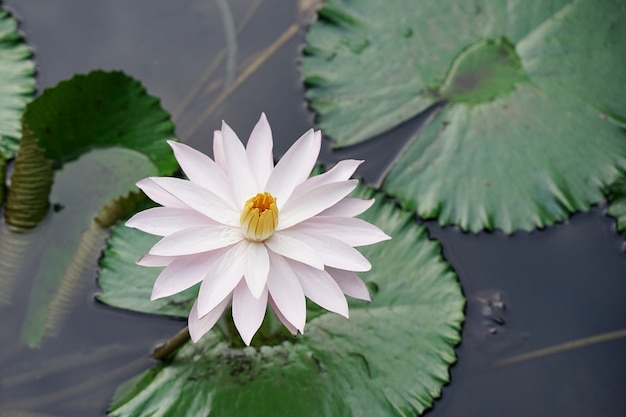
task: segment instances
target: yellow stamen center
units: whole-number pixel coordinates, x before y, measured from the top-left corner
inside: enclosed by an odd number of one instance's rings
[[[245,237],[250,240],[258,242],[264,241],[272,235],[278,224],[278,209],[276,203],[276,199],[268,192],[257,194],[246,201],[240,216],[241,229]]]

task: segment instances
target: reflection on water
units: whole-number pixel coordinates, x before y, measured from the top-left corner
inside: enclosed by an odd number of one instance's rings
[[[618,339],[506,366],[494,366],[497,361],[530,351],[626,327],[626,308],[622,302],[626,289],[626,256],[621,250],[622,239],[614,232],[612,220],[604,218],[601,207],[575,216],[567,224],[534,233],[468,235],[427,221],[432,236],[442,241],[445,254],[459,274],[468,299],[467,318],[457,364],[452,369],[452,381],[428,416],[494,416],[615,415],[626,408],[623,387],[626,383],[626,365],[622,359],[626,340]],[[99,68],[123,70],[142,81],[151,94],[161,97],[164,107],[173,113],[180,139],[210,154],[210,138],[222,119],[228,120],[235,131],[249,132],[263,110],[274,128],[277,155],[281,154],[314,120],[303,101],[303,88],[295,65],[303,39],[301,28],[311,14],[301,15],[296,1],[266,0],[230,0],[221,4],[229,6],[237,33],[237,48],[232,93],[225,95],[229,59],[225,27],[217,0],[137,0],[59,1],[13,0],[5,1],[22,19],[28,41],[35,46],[39,87],[48,87],[76,73]],[[58,337],[46,339],[40,350],[23,349],[19,340],[32,283],[37,270],[34,254],[46,251],[56,244],[47,222],[31,234],[12,238],[10,246],[0,247],[2,258],[0,310],[0,410],[11,408],[62,416],[105,415],[106,405],[118,383],[154,363],[147,359],[153,345],[178,331],[184,324],[178,321],[123,312],[94,303],[95,269],[84,274],[85,286]],[[331,153],[328,142],[321,158],[328,163],[349,157],[367,159],[359,173],[369,182],[376,182],[409,137],[418,129],[421,120],[415,120],[353,149]],[[6,241],[6,231],[0,232],[0,240]],[[245,68],[257,68],[246,75]],[[19,282],[10,278],[19,273]],[[14,257],[21,252],[31,256]],[[11,305],[5,300],[11,292]],[[309,6],[315,1],[300,1]]]

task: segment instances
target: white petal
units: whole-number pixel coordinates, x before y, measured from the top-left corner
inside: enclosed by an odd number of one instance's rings
[[[371,301],[369,290],[365,284],[354,272],[330,267],[327,267],[326,270],[335,281],[344,293],[354,298],[367,301]]]
[[[283,230],[312,217],[335,204],[352,191],[358,184],[358,180],[349,180],[328,184],[322,185],[288,201],[280,212],[277,230]]]
[[[153,255],[166,256],[178,256],[195,254],[214,250],[238,243],[244,239],[240,229],[219,225],[213,226],[204,226],[191,229],[187,229],[177,232],[165,237],[158,242],[150,249],[149,253]]]
[[[326,172],[309,178],[297,186],[291,198],[293,198],[305,192],[322,185],[347,180],[351,177],[358,167],[363,161],[361,160],[342,160],[336,164],[333,168]]]
[[[161,272],[154,284],[151,297],[152,300],[169,296],[181,292],[203,280],[207,275],[217,261],[226,251],[225,248],[220,250],[211,252],[204,254],[179,257],[176,259]]]
[[[281,256],[270,253],[270,271],[267,284],[269,292],[277,308],[288,322],[301,332],[303,332],[306,319],[306,304],[304,294],[301,285],[286,261]]]
[[[375,203],[375,199],[366,200],[357,198],[348,198],[341,199],[338,203],[319,213],[319,216],[351,217],[358,216],[370,208]]]
[[[198,296],[198,311],[201,316],[207,314],[227,297],[242,279],[244,274],[245,264],[243,256],[247,250],[248,241],[243,241],[231,248],[216,262],[203,281]]]
[[[268,293],[267,288],[264,287],[258,298],[251,294],[246,284],[243,281],[238,284],[233,293],[232,308],[232,314],[234,323],[245,344],[249,346],[254,335],[262,324],[266,312]]]
[[[306,264],[320,270],[324,268],[324,263],[321,257],[317,254],[315,250],[303,242],[291,236],[288,236],[281,233],[275,233],[263,243],[273,252],[277,254]]]
[[[224,122],[222,124],[222,132],[224,151],[227,166],[226,168],[230,181],[231,188],[234,194],[237,207],[241,210],[247,200],[261,190],[257,188],[256,182],[247,157],[245,149],[234,131]]]
[[[357,250],[350,246],[336,239],[314,233],[308,233],[290,230],[281,231],[281,235],[288,236],[301,241],[314,250],[321,258],[325,265],[341,269],[356,271],[370,271],[371,265],[367,259]]]
[[[250,242],[250,243],[247,247],[247,251],[244,256],[246,265],[244,275],[247,286],[253,297],[258,298],[260,297],[266,285],[268,275],[270,266],[269,261],[269,256],[266,248],[263,243]]]
[[[198,312],[197,299],[194,303],[189,315],[188,322],[189,331],[192,341],[195,343],[212,328],[222,315],[230,300],[230,296],[226,298],[207,314],[199,318]]]
[[[235,207],[235,203],[226,172],[217,165],[211,158],[199,151],[184,144],[170,140],[168,143],[172,148],[179,164],[189,180],[197,184],[214,193]]]
[[[334,279],[325,271],[318,270],[305,265],[287,261],[296,275],[303,289],[305,296],[323,308],[341,315],[348,318],[348,305],[343,292]]]
[[[153,255],[146,253],[138,260],[136,262],[137,265],[149,267],[163,267],[168,265],[178,257],[160,256]]]
[[[219,130],[215,130],[213,140],[213,153],[214,159],[217,165],[225,172],[227,172],[226,168],[227,166],[225,157],[224,152],[222,132]]]
[[[272,194],[277,200],[277,205],[279,210],[286,204],[297,185],[304,181],[309,175],[315,164],[320,151],[321,143],[321,136],[314,134],[312,128],[294,143],[277,164],[267,182],[265,190]]]
[[[155,183],[152,178],[145,178],[136,183],[136,186],[142,190],[151,200],[165,207],[182,208],[188,208],[190,207],[171,194]]]
[[[316,216],[298,224],[289,229],[294,231],[303,232],[310,234],[317,234],[330,237],[341,241],[353,247],[368,245],[391,239],[390,237],[377,227],[361,219],[356,218],[334,217],[326,217]]]
[[[273,154],[273,141],[271,128],[267,120],[265,113],[262,113],[260,119],[254,128],[251,134],[246,147],[246,152],[251,170],[256,180],[258,190],[264,190],[268,179],[274,167]]]
[[[270,295],[268,298],[268,303],[272,309],[272,310],[277,317],[280,321],[288,330],[291,334],[295,336],[296,335],[298,331],[296,327],[287,320],[280,311],[271,297]]]
[[[222,224],[239,227],[240,225],[240,209],[235,208],[229,203],[210,191],[198,185],[186,180],[169,177],[151,177],[152,181],[166,191],[187,205],[208,217]]]
[[[155,207],[139,212],[129,219],[125,224],[128,227],[135,228],[147,233],[160,236],[166,236],[184,229],[210,225],[216,225],[215,221],[190,208]]]

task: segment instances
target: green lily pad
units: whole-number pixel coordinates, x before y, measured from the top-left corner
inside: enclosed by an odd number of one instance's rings
[[[311,106],[319,113],[319,126],[341,146],[356,144],[390,129],[430,109],[433,113],[402,153],[383,184],[383,189],[424,218],[437,218],[441,224],[455,224],[466,230],[501,229],[507,232],[546,226],[603,200],[602,188],[614,181],[620,170],[626,168],[626,86],[619,76],[626,71],[626,55],[623,50],[626,28],[622,23],[626,4],[615,0],[506,1],[400,0],[394,2],[326,0],[307,36],[308,45],[301,65]]]
[[[13,157],[17,149],[21,132],[20,120],[25,107],[35,91],[35,67],[32,58],[32,51],[25,43],[21,34],[17,29],[18,24],[8,11],[0,8],[0,158],[8,159]]]
[[[47,90],[29,105],[23,119],[38,139],[46,157],[60,164],[73,159],[91,149],[112,146],[126,147],[146,155],[158,169],[159,175],[168,175],[175,171],[178,166],[166,141],[173,138],[174,127],[169,114],[161,108],[159,99],[148,94],[140,82],[119,71],[108,72],[97,70],[84,75],[77,75]]]
[[[5,215],[8,224],[23,228],[33,227],[45,216],[51,181],[49,170],[42,170],[41,160],[48,160],[55,169],[91,150],[116,146],[127,148],[145,154],[157,169],[157,175],[169,175],[177,169],[177,163],[166,141],[173,138],[174,128],[168,113],[161,108],[158,99],[147,94],[145,88],[137,81],[121,72],[94,71],[85,75],[77,75],[47,90],[28,105],[24,114],[24,135],[34,140],[36,152],[28,154],[20,152],[16,160],[16,170],[22,174],[15,177],[9,190]]]
[[[448,368],[455,360],[454,346],[459,343],[464,301],[456,275],[442,258],[439,244],[428,239],[426,228],[415,223],[413,215],[386,201],[384,195],[376,194],[377,202],[363,217],[381,228],[394,239],[374,246],[361,248],[374,266],[372,271],[362,275],[372,288],[372,302],[351,301],[349,320],[332,313],[321,313],[309,320],[303,335],[272,346],[236,348],[230,346],[219,331],[213,330],[197,344],[188,343],[170,360],[132,379],[118,388],[109,411],[113,416],[241,416],[245,415],[268,416],[286,415],[309,416],[415,416],[431,406],[434,398],[440,395],[441,386],[449,380]],[[132,278],[121,267],[116,278],[132,289]],[[371,197],[374,192],[366,191],[362,195]],[[150,287],[145,290],[144,299],[149,295]],[[109,264],[105,256],[103,266]]]
[[[111,306],[149,314],[160,314],[187,318],[198,293],[198,285],[183,292],[166,298],[150,301],[150,296],[155,279],[163,268],[137,266],[134,262],[147,252],[160,238],[125,226],[121,222],[113,228],[101,261],[98,283],[103,292],[97,295],[98,300]]]

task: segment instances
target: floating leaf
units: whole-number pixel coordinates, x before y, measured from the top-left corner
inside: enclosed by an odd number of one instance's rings
[[[35,71],[34,63],[31,59],[32,51],[25,43],[23,37],[17,29],[17,22],[7,10],[0,9],[0,159],[7,159],[13,157],[17,149],[21,130],[20,120],[25,107],[35,90],[35,81],[34,77]]]
[[[394,2],[327,0],[320,12],[320,20],[311,27],[302,67],[310,104],[319,114],[319,126],[341,146],[353,145],[388,130],[432,107],[434,113],[411,141],[383,183],[383,188],[421,216],[474,231],[497,228],[509,232],[549,225],[603,200],[602,188],[615,180],[620,170],[626,167],[626,139],[623,128],[626,123],[626,85],[619,76],[626,71],[626,55],[624,51],[626,3],[614,0],[499,1],[399,0]]]
[[[147,252],[160,238],[125,226],[121,223],[112,229],[111,235],[108,241],[108,246],[100,263],[101,268],[99,274],[98,283],[103,292],[97,296],[97,300],[115,307],[146,313],[167,315],[186,318],[199,291],[197,286],[167,298],[150,301],[150,296],[155,279],[163,268],[149,268],[136,265],[135,261]]]
[[[230,346],[215,329],[196,344],[186,344],[172,360],[132,379],[118,388],[109,413],[115,416],[194,416],[203,415],[226,416],[252,415],[261,416],[291,415],[304,416],[414,416],[424,411],[440,393],[441,386],[449,380],[448,367],[455,360],[454,345],[459,342],[464,302],[456,275],[441,257],[439,244],[429,240],[425,228],[414,223],[413,215],[385,202],[383,195],[377,195],[377,203],[363,217],[393,236],[393,240],[361,249],[375,267],[362,277],[373,287],[372,303],[352,302],[349,320],[331,313],[321,313],[308,322],[304,335],[278,345],[238,349]],[[116,263],[117,274],[106,279],[117,280],[130,291],[136,291],[135,282],[143,286],[143,279]],[[116,250],[122,239],[112,239],[110,251],[102,262],[104,267],[135,243],[128,242]],[[143,290],[143,300],[149,296],[152,280]]]
[[[85,75],[78,75],[47,90],[28,105],[24,115],[24,134],[32,137],[41,152],[32,155],[20,152],[15,166],[24,165],[22,175],[13,179],[7,200],[8,207],[17,206],[16,210],[8,210],[5,214],[8,223],[23,228],[33,227],[45,216],[48,200],[50,174],[41,170],[42,160],[49,160],[55,169],[92,149],[120,146],[140,152],[147,156],[157,168],[160,175],[170,174],[177,169],[177,163],[165,140],[172,139],[174,129],[168,113],[161,108],[158,99],[147,94],[145,88],[137,81],[120,72],[95,71]],[[28,200],[28,204],[21,204],[21,200]]]

